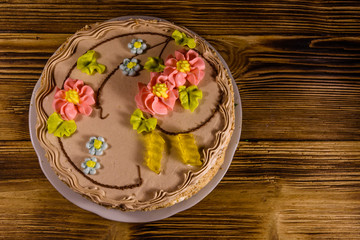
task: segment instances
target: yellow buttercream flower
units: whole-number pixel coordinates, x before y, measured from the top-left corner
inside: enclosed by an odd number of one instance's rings
[[[134,62],[130,62],[125,66],[129,69],[131,69],[137,65],[138,64]]]
[[[185,73],[190,72],[191,68],[190,70],[190,63],[186,60],[179,60],[176,64],[178,72],[179,71]]]
[[[91,160],[90,160],[86,162],[86,166],[92,168],[94,168],[96,164],[96,162]]]
[[[134,44],[135,49],[136,48],[140,48],[142,44],[141,42],[136,41]]]
[[[71,89],[65,92],[65,100],[76,105],[79,104],[79,95],[77,91],[72,89]]]
[[[101,143],[103,142],[97,139],[94,139],[94,146],[98,151],[100,149],[103,143]]]
[[[153,94],[159,97],[161,97],[165,99],[169,97],[167,93],[165,93],[169,90],[168,89],[165,83],[158,83],[154,86],[153,87]]]

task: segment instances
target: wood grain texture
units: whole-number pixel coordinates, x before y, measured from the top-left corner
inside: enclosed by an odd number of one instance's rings
[[[354,140],[360,140],[360,77],[359,73],[360,61],[360,40],[355,38],[307,37],[285,37],[273,36],[263,37],[219,36],[214,40],[208,39],[221,54],[228,64],[238,85],[243,104],[244,120],[242,139],[303,140],[339,140],[343,139]]]
[[[134,224],[117,223],[100,218],[73,205],[62,197],[50,184],[42,174],[35,155],[28,140],[23,142],[1,142],[0,154],[8,153],[7,161],[12,162],[8,169],[0,168],[0,206],[7,206],[0,208],[0,230],[5,240],[20,237],[27,239],[55,239],[59,237],[69,239],[167,239],[178,238],[197,239],[220,238],[229,239],[233,238],[246,239],[359,239],[360,222],[360,174],[357,170],[360,164],[360,149],[358,141],[318,141],[314,142],[298,141],[269,141],[249,142],[241,141],[228,172],[218,187],[201,202],[192,208],[167,219],[152,223]],[[1,166],[7,165],[1,159]],[[22,155],[17,150],[22,148]]]
[[[279,36],[259,37],[227,36],[221,35],[217,36],[205,35],[204,37],[217,49],[227,62],[238,85],[243,104],[244,120],[242,138],[252,140],[260,139],[287,140],[360,140],[360,70],[360,39],[350,37],[337,38],[325,37],[283,37]],[[6,52],[0,53],[0,63],[5,67],[0,67],[0,79],[4,80],[0,87],[0,115],[5,121],[0,122],[0,140],[24,140],[28,139],[27,113],[32,90],[47,60],[68,35],[42,34],[0,34],[0,49],[13,49],[10,53]]]
[[[42,1],[6,0],[0,2],[0,210],[0,239],[271,239],[360,239],[360,53],[360,5],[358,1],[295,1],[291,0],[257,1],[182,1],[172,0],[112,1],[90,0],[85,2],[72,0]],[[112,222],[77,207],[62,197],[52,186],[43,174],[29,139],[28,114],[31,93],[47,60],[66,38],[85,25],[125,15],[146,15],[164,18],[195,31],[211,43],[220,53],[228,64],[237,84],[242,99],[243,113],[243,126],[242,137],[229,170],[217,188],[201,202],[190,209],[163,220],[150,223],[133,224]]]
[[[82,0],[74,1],[45,1],[39,0],[30,2],[22,0],[0,4],[0,31],[15,32],[71,33],[87,24],[121,16],[136,15],[148,15],[163,18],[188,27],[200,34],[225,34],[258,35],[278,34],[283,35],[325,35],[330,34],[343,36],[344,32],[348,35],[357,36],[360,25],[360,7],[357,1],[321,1],[317,0],[295,1],[285,1],[281,0],[275,1],[224,1],[210,0],[206,1],[196,0],[191,1],[167,0],[154,1],[150,0],[138,1],[104,1],[88,0],[85,5]]]

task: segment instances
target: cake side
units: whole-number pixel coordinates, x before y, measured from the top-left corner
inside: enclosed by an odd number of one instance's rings
[[[36,107],[38,115],[37,135],[44,149],[50,164],[59,177],[75,191],[81,193],[99,204],[124,210],[151,210],[172,205],[191,196],[205,186],[217,172],[223,161],[226,149],[234,127],[234,100],[231,79],[215,52],[198,37],[185,29],[166,22],[137,20],[119,21],[96,24],[79,31],[67,40],[49,60],[42,75],[42,84],[36,96]],[[130,161],[112,161],[111,154],[116,152],[117,146],[126,145],[123,141],[111,136],[111,127],[109,131],[103,125],[111,126],[122,125],[130,130],[123,130],[124,135],[128,141],[136,143],[128,146],[139,145],[136,131],[132,130],[125,117],[120,118],[115,116],[131,116],[130,110],[135,106],[133,100],[119,98],[115,93],[123,91],[127,95],[125,90],[119,88],[119,81],[124,78],[119,71],[113,74],[102,90],[104,94],[97,100],[102,104],[102,109],[95,109],[89,118],[83,118],[79,120],[77,132],[71,137],[60,140],[47,132],[47,120],[52,111],[51,104],[55,86],[61,88],[68,75],[73,78],[83,79],[85,83],[98,91],[104,81],[113,71],[125,56],[113,54],[106,59],[106,52],[114,48],[117,34],[131,34],[148,40],[150,46],[155,46],[157,42],[165,41],[175,29],[185,33],[196,40],[198,45],[195,49],[206,61],[207,68],[214,69],[207,75],[207,80],[211,79],[215,82],[219,92],[217,98],[222,97],[218,106],[213,105],[220,99],[211,99],[211,92],[215,86],[204,81],[204,85],[199,84],[199,88],[203,87],[204,91],[208,90],[204,105],[198,109],[199,115],[207,115],[199,118],[200,125],[205,122],[200,128],[196,130],[197,124],[186,124],[181,126],[172,124],[177,119],[184,120],[182,112],[173,114],[169,117],[170,121],[165,118],[159,118],[159,127],[164,130],[161,134],[165,135],[170,131],[176,132],[182,129],[195,129],[192,133],[198,139],[203,149],[202,153],[203,163],[201,167],[197,168],[185,166],[177,161],[173,161],[174,157],[171,149],[166,152],[166,169],[173,167],[174,171],[166,170],[158,176],[144,167],[141,159],[135,159],[136,164]],[[115,172],[107,171],[108,177],[100,173],[90,177],[86,177],[74,168],[74,164],[69,164],[69,156],[79,156],[83,159],[81,151],[74,150],[83,139],[91,135],[99,135],[106,132],[108,137],[104,136],[110,145],[101,161],[105,166],[102,170],[109,169],[105,163],[122,166],[115,170],[124,176],[119,178]],[[106,63],[107,71],[104,75],[96,75],[88,77],[75,70],[71,70],[79,56],[96,45],[95,50],[99,51],[101,61]],[[128,189],[111,189],[107,188],[114,182],[122,183],[116,186],[135,186]],[[148,74],[141,72],[135,81],[142,82],[147,82]],[[123,88],[132,89],[132,80],[121,83]],[[177,47],[169,44],[168,48],[163,51],[165,56]],[[146,36],[147,32],[158,33],[154,41]],[[121,103],[119,108],[110,108],[114,103],[111,98]],[[111,113],[106,120],[99,118],[101,113]],[[201,136],[210,131],[215,133],[207,139]],[[164,185],[163,182],[171,182],[172,177],[176,179],[172,182],[173,186]],[[189,115],[189,119],[196,121],[194,115]],[[137,146],[133,151],[141,151],[141,147]],[[149,187],[151,182],[155,183],[153,188]],[[140,57],[140,63],[147,60]],[[98,45],[106,39],[106,44]],[[142,171],[138,174],[137,165]],[[208,114],[200,114],[201,110]],[[124,109],[125,104],[130,106]],[[78,161],[75,166],[80,166]],[[147,52],[152,55],[151,50]],[[106,183],[101,185],[96,183]],[[94,129],[95,124],[98,128]],[[125,42],[129,41],[130,37]]]

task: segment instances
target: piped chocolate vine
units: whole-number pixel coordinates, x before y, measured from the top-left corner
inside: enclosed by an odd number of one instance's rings
[[[116,67],[103,81],[100,86],[96,93],[96,102],[95,107],[96,109],[100,109],[100,117],[101,119],[105,119],[110,115],[108,114],[104,116],[103,115],[103,109],[100,103],[100,100],[101,92],[103,88],[107,82],[116,71],[119,70],[119,67]]]
[[[174,132],[168,131],[162,128],[158,125],[155,127],[159,130],[164,133],[168,135],[174,135],[190,133],[195,131],[201,128],[207,124],[215,115],[219,110],[220,109],[220,105],[223,100],[223,97],[221,97],[215,109],[213,110],[211,115],[200,124],[197,126],[193,128],[187,130]],[[223,96],[222,92],[220,95]]]
[[[119,186],[115,185],[111,185],[100,183],[91,178],[83,173],[83,171],[76,166],[71,160],[69,156],[65,150],[63,144],[60,137],[59,139],[58,137],[58,141],[61,149],[68,162],[72,165],[73,168],[87,179],[93,183],[103,187],[121,190],[130,189],[136,188],[141,186],[143,182],[143,178],[142,180],[141,175],[140,167],[141,166],[137,165],[138,176],[137,183]]]
[[[66,158],[73,167],[81,174],[87,179],[93,183],[103,187],[109,188],[120,189],[118,190],[130,189],[141,186],[144,180],[141,177],[140,166],[137,165],[138,171],[138,178],[137,183],[126,185],[121,186],[111,185],[100,183],[92,179],[83,173],[71,160],[69,156],[65,150],[62,142],[60,138],[58,138],[59,144]],[[159,35],[168,38],[164,41],[147,48],[148,49],[154,48],[163,44],[164,45],[160,52],[159,57],[160,58],[171,39],[172,38],[168,36],[163,34],[158,33],[144,32],[140,32],[136,33],[131,33],[118,35],[110,38],[98,43],[88,50],[92,50],[97,47],[107,42],[117,38],[138,34]],[[108,118],[109,114],[103,116],[103,109],[101,106],[100,97],[101,99],[101,93],[105,85],[111,77],[115,74],[119,67],[117,67],[108,74],[102,82],[95,94],[96,99],[95,108],[100,110],[100,119]],[[185,133],[189,133],[195,131],[199,129],[208,123],[215,115],[220,109],[219,105],[223,99],[220,99],[219,103],[216,108],[212,112],[212,114],[199,125],[191,129],[185,131],[175,132],[171,132],[164,129],[159,126],[156,127],[165,134],[174,135]],[[69,71],[62,85],[64,85],[67,78],[69,78],[72,72],[76,67],[77,63],[74,64]],[[218,72],[216,68],[209,60],[205,58],[205,59],[209,64],[214,71],[217,76]],[[140,54],[134,54],[133,57],[138,55]],[[202,54],[197,51],[198,52],[202,57]]]
[[[128,36],[136,34],[142,34],[159,35],[168,38],[164,41],[149,47],[146,49],[148,50],[164,44],[164,45],[159,55],[159,57],[161,56],[164,50],[172,38],[168,36],[163,34],[157,33],[143,32],[139,32],[141,33],[133,33],[118,35],[111,38],[105,40],[95,45],[88,50],[92,50],[101,45],[105,43],[114,39],[126,36]],[[103,109],[100,103],[100,100],[101,92],[103,88],[107,82],[111,77],[119,68],[120,67],[116,67],[110,74],[106,76],[106,77],[102,82],[99,88],[96,93],[96,101],[95,108],[100,110],[100,119],[106,119],[109,115],[110,114],[105,114],[107,115],[103,116]],[[64,80],[62,84],[62,89],[64,86],[65,81],[69,78],[72,72],[75,68],[77,64],[76,61],[69,71]],[[134,54],[133,57],[138,55],[140,54]]]
[[[163,48],[162,49],[159,54],[159,58],[161,58],[162,54],[169,42],[170,42],[171,38],[169,37],[165,42],[165,44]]]
[[[88,49],[89,50],[93,50],[97,47],[105,43],[115,39],[118,38],[140,34],[157,35],[168,38],[163,42],[159,43],[149,47],[148,50],[150,49],[158,46],[165,43],[167,44],[170,40],[171,38],[168,36],[164,34],[159,33],[147,32],[139,32],[135,33],[130,33],[117,35],[110,38],[104,40],[96,44]],[[75,68],[77,64],[76,61],[65,78],[62,84],[62,88],[64,84],[64,83],[71,73]],[[56,85],[55,83],[54,85]]]

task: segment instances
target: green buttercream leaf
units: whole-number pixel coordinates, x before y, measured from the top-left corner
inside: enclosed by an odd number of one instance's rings
[[[179,98],[182,106],[186,109],[188,109],[192,111],[192,112],[197,108],[199,104],[199,100],[202,99],[202,92],[197,86],[193,85],[186,88],[185,86],[181,86],[178,88],[179,92]]]
[[[163,65],[163,60],[161,58],[157,57],[148,57],[148,59],[144,66],[144,70],[145,69],[151,72],[163,72],[165,67],[165,65]]]
[[[185,134],[179,134],[174,136],[170,136],[171,144],[171,145],[175,150],[183,163],[188,164],[194,166],[200,166],[202,165],[202,161],[200,159],[200,155],[196,143],[195,139],[193,135],[189,133]]]
[[[131,116],[130,121],[130,122],[132,125],[134,130],[137,130],[140,126],[142,121],[145,119],[141,110],[140,109],[136,109]]]
[[[137,130],[138,133],[145,132],[150,132],[154,130],[157,124],[157,119],[155,118],[145,118],[145,117],[140,109],[136,109],[132,115],[131,114],[130,122],[132,125],[134,130]]]
[[[57,137],[61,137],[65,136],[69,137],[70,136],[76,131],[77,127],[75,121],[73,120],[66,121],[61,118],[61,115],[55,112],[48,118],[47,123],[48,132],[52,134]]]
[[[192,38],[187,38],[187,43],[188,47],[192,49],[196,47],[196,44],[194,39]]]
[[[147,133],[144,136],[145,153],[144,160],[145,158],[145,163],[149,169],[153,171],[158,174],[160,173],[161,169],[161,163],[162,157],[164,150],[165,142],[161,135],[155,131],[151,131],[153,132]]]
[[[174,39],[176,44],[179,45],[183,46],[187,46],[192,49],[196,47],[196,43],[194,39],[192,38],[187,37],[186,34],[177,30],[175,30],[172,34],[172,38]]]
[[[182,45],[183,41],[184,41],[184,37],[185,37],[187,36],[183,33],[177,30],[175,30],[172,34],[172,38],[174,39],[176,44],[178,45]]]
[[[106,68],[104,65],[97,63],[96,54],[97,53],[93,50],[89,50],[89,51],[77,59],[77,68],[83,72],[89,75],[91,75],[95,73],[96,71],[100,73],[102,73],[104,72]]]

